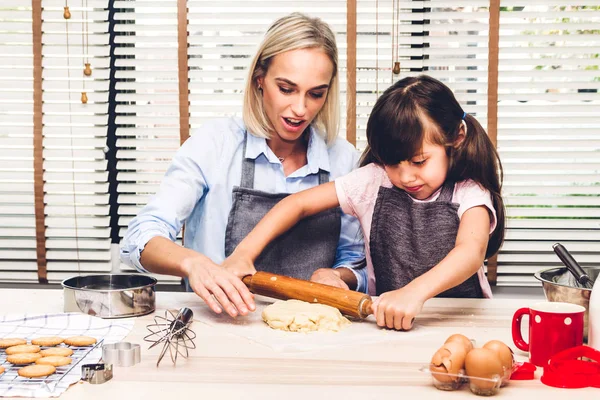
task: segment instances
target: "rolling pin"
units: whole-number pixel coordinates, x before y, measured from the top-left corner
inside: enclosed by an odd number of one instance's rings
[[[338,309],[343,314],[354,317],[361,318],[365,318],[372,313],[372,300],[369,295],[362,293],[308,281],[302,280],[280,275],[260,271],[252,275],[246,275],[242,280],[252,293],[282,300],[293,299],[305,301],[311,303],[317,303],[331,306]]]

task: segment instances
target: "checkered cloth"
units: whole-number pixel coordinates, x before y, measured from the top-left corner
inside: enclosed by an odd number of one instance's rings
[[[130,319],[107,320],[79,313],[61,313],[59,314],[24,314],[0,315],[0,338],[23,338],[28,340],[48,336],[59,336],[65,338],[72,336],[82,335],[95,337],[100,344],[95,347],[72,348],[74,353],[71,357],[73,361],[70,365],[58,367],[56,373],[47,377],[31,379],[18,376],[16,367],[6,361],[6,355],[4,350],[0,350],[0,365],[7,369],[5,373],[0,375],[0,397],[58,397],[71,385],[81,379],[81,365],[98,362],[102,356],[102,344],[118,342],[124,339],[133,328],[134,320]]]

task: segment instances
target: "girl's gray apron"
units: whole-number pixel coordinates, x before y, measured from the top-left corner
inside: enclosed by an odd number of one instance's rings
[[[451,202],[455,183],[447,182],[443,187],[441,193],[436,201],[423,203],[414,202],[407,193],[395,187],[390,188],[380,187],[375,205],[370,238],[370,247],[376,282],[376,291],[378,295],[385,292],[401,288],[436,265],[454,248],[459,225],[458,204]],[[483,294],[476,273],[463,283],[438,295],[441,297],[482,298]]]
[[[338,242],[340,237],[341,215],[339,208],[335,208],[301,220],[298,224],[268,245],[255,262],[255,266],[258,271],[264,271],[293,277],[308,280],[316,269],[330,267],[334,264]],[[247,137],[246,132],[243,147],[242,173],[240,186],[233,188],[233,203],[228,219],[225,241],[225,255],[229,256],[237,246],[275,204],[290,194],[284,193],[268,193],[254,189],[254,180],[255,160],[245,158]],[[319,170],[319,184],[329,182],[329,175],[327,171]]]

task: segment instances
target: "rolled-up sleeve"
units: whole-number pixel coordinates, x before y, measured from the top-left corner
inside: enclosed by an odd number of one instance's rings
[[[151,198],[149,202],[130,222],[120,248],[120,257],[123,262],[141,272],[148,272],[140,263],[141,254],[150,239],[160,236],[175,241],[178,234],[197,202],[201,199],[208,187],[202,167],[198,161],[197,147],[194,143],[202,138],[192,137],[178,150],[160,185],[158,192]]]

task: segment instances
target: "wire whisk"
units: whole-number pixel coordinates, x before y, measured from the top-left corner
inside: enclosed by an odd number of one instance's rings
[[[166,310],[164,316],[154,316],[154,324],[147,325],[147,329],[152,333],[143,338],[145,341],[154,343],[148,348],[150,349],[161,343],[164,343],[157,362],[157,368],[168,350],[174,365],[176,365],[178,354],[187,359],[189,353],[189,349],[195,349],[196,347],[193,341],[197,335],[189,328],[193,321],[193,313],[191,309],[185,307],[180,309],[176,315],[170,310]]]

